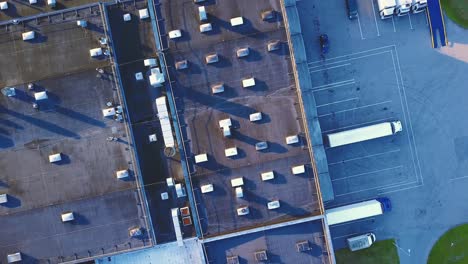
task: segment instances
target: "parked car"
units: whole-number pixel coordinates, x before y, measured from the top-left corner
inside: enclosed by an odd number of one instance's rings
[[[346,0],[346,3],[348,15],[349,19],[354,19],[358,17],[357,2],[357,0]]]
[[[319,39],[320,41],[321,51],[323,54],[328,53],[329,49],[329,44],[328,35],[326,34],[322,34]]]

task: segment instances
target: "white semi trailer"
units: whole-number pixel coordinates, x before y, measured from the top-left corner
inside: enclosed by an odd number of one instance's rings
[[[412,0],[396,0],[395,14],[399,16],[401,16],[405,15],[409,13],[411,9]]]
[[[394,121],[392,122],[386,122],[368,126],[353,129],[339,132],[335,133],[327,134],[325,139],[328,143],[329,147],[336,147],[359,142],[378,138],[392,135],[402,131],[402,126],[400,121]]]
[[[328,225],[333,225],[347,222],[370,217],[376,216],[391,211],[392,206],[390,201],[387,197],[384,197],[371,200],[357,203],[330,209],[325,211],[326,218]]]
[[[384,19],[392,17],[394,15],[396,6],[396,0],[377,0],[378,8],[381,19]]]
[[[418,13],[424,11],[427,6],[427,0],[412,0],[412,5],[411,9],[413,13]]]

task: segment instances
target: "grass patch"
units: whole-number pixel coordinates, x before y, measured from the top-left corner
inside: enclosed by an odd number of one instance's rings
[[[464,264],[468,263],[468,224],[464,224],[456,227],[452,229],[447,232],[441,237],[439,239],[433,247],[430,253],[428,260],[428,264]]]
[[[348,264],[352,263],[367,264],[400,264],[398,255],[397,250],[394,244],[394,239],[385,240],[376,242],[369,248],[362,250],[352,252],[347,248],[339,250],[335,252],[336,260],[337,264]]]
[[[445,11],[448,17],[461,26],[468,29],[468,1],[464,0],[441,0],[442,7]]]

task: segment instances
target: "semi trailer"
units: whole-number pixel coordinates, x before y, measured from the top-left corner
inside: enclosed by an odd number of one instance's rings
[[[333,225],[347,222],[370,217],[376,216],[391,211],[392,206],[390,200],[385,197],[376,199],[333,208],[325,211],[325,213],[328,225]]]
[[[396,0],[395,14],[399,16],[402,16],[407,14],[410,12],[412,3],[412,0]]]
[[[385,122],[364,127],[357,128],[340,132],[332,133],[326,135],[325,140],[328,144],[329,147],[336,147],[350,144],[369,140],[392,135],[402,131],[402,125],[400,121],[394,121],[392,122]]]
[[[413,13],[417,13],[421,12],[425,10],[427,6],[427,0],[412,0],[412,3],[411,10]]]
[[[381,19],[384,19],[392,17],[394,15],[396,6],[396,0],[377,0],[378,8]]]

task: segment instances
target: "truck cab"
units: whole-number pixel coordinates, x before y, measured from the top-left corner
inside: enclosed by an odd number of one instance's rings
[[[379,11],[379,16],[380,14],[381,19],[386,19],[391,17],[394,15],[396,6],[396,0],[377,0],[378,7]]]
[[[413,13],[417,13],[421,12],[425,10],[427,6],[427,0],[412,0],[412,3],[411,10]]]
[[[355,251],[363,249],[368,248],[376,241],[376,237],[375,234],[371,233],[361,235],[357,236],[348,238],[347,241],[348,246],[351,251]]]
[[[403,16],[409,13],[411,9],[412,0],[396,0],[396,3],[395,14],[399,16]]]

